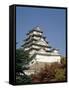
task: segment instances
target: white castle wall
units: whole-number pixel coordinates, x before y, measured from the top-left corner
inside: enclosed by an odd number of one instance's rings
[[[29,34],[31,35],[35,34],[38,35],[42,35],[42,33],[34,31]]]
[[[28,53],[32,55],[36,52],[36,51],[37,50],[32,50],[32,51]]]
[[[42,55],[44,56],[40,55],[36,55],[36,60],[39,62],[43,62],[52,63],[56,62],[60,63],[61,57],[59,56],[52,56],[54,55],[50,56],[46,56]]]
[[[47,46],[46,45],[48,46],[48,44],[41,38],[37,43],[38,44]]]

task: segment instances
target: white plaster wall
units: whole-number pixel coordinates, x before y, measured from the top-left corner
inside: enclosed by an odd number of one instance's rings
[[[39,49],[41,47],[33,45],[29,48],[33,47],[31,48],[35,48]]]
[[[38,51],[37,52],[37,53],[41,53],[46,54],[47,52],[42,48]]]
[[[39,37],[34,36],[33,38],[38,40],[39,39],[41,38]]]
[[[24,50],[29,50],[29,48],[25,48]]]
[[[28,48],[25,48],[25,50],[29,50],[30,48],[34,48],[39,49],[41,47],[33,45]]]
[[[37,44],[44,45],[49,45],[41,38],[38,42]]]
[[[36,60],[40,62],[47,62],[51,63],[56,62],[60,62],[61,57],[59,56],[48,56],[36,55]]]
[[[34,31],[32,32],[27,36],[35,34],[38,35],[42,35],[42,33]]]
[[[36,51],[34,50],[33,50],[28,53],[33,55]]]
[[[56,54],[58,54],[58,51],[56,50],[52,51]]]
[[[41,35],[42,33],[34,31],[34,34],[39,35],[37,34]]]

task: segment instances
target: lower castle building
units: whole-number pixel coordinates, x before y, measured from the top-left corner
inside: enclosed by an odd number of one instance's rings
[[[30,63],[29,64],[30,69],[25,71],[26,74],[33,74],[37,71],[38,73],[42,67],[43,68],[45,64],[50,64],[55,62],[60,63],[61,57],[59,53],[58,54],[58,49],[52,48],[49,44],[49,43],[46,38],[47,37],[43,36],[43,33],[39,27],[39,26],[36,27],[32,29],[32,30],[27,33],[27,38],[24,40],[25,42],[23,46],[24,50],[29,52],[30,56],[31,58],[32,56],[32,59]]]

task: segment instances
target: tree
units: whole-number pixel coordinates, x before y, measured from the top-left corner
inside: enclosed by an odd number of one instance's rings
[[[22,84],[20,83],[25,84],[29,82],[30,83],[31,82],[31,78],[29,76],[25,75],[24,70],[27,70],[29,68],[28,65],[31,59],[30,60],[29,53],[24,51],[25,50],[20,49],[16,49],[16,83],[18,84]],[[21,76],[21,74],[22,74],[22,75]]]
[[[56,63],[51,63],[53,64],[48,65],[50,64],[46,64],[44,68],[38,73],[31,76],[33,83],[44,82],[48,82],[61,81],[65,81],[66,77],[66,70],[65,72],[66,68],[64,68],[63,69],[62,64]]]
[[[66,59],[67,58],[63,57],[61,59],[61,63],[65,68],[66,66]]]
[[[30,77],[31,76],[24,75],[22,76],[18,76],[16,80],[16,84],[28,84],[29,82],[29,85],[32,81]]]
[[[59,69],[58,68],[55,70],[56,74],[55,72],[55,77],[56,81],[64,81],[66,77],[65,74],[65,69],[61,69],[63,68]]]
[[[55,75],[55,71],[54,68],[51,67],[51,65],[46,65],[45,68],[42,68],[39,73],[36,74],[32,76],[32,79],[34,83],[37,82],[49,82],[54,79]]]

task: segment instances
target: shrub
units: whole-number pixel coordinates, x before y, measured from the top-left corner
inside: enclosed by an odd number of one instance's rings
[[[55,63],[48,65],[46,64],[44,69],[40,69],[42,70],[38,73],[31,76],[32,80],[33,83],[42,82],[49,82],[60,81],[64,81],[66,79],[66,75],[65,70],[67,68],[62,68],[62,64],[56,63]]]
[[[55,77],[56,81],[64,81],[66,77],[65,74],[65,69],[61,69],[63,68],[59,69],[58,68],[55,70],[56,74],[55,72]]]

